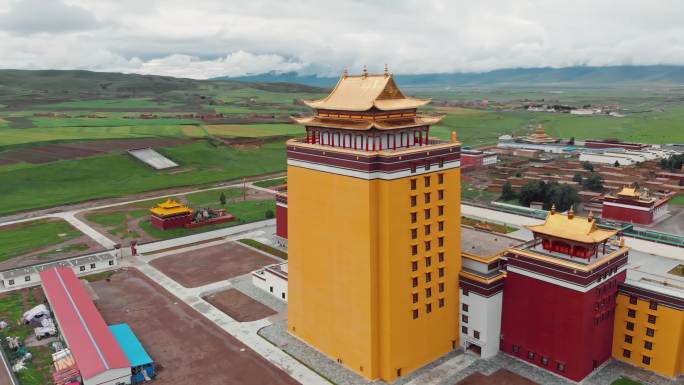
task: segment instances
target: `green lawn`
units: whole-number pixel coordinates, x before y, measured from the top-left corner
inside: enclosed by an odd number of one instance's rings
[[[20,255],[52,245],[56,245],[83,235],[68,223],[62,220],[51,220],[38,220],[4,227],[0,227],[0,262],[11,258]]]
[[[208,133],[214,136],[225,137],[256,137],[279,136],[288,136],[301,135],[305,132],[302,126],[291,124],[273,124],[260,124],[238,125],[210,125],[204,126]]]
[[[196,143],[159,150],[166,156],[180,164],[182,168],[169,171],[156,171],[124,154],[111,154],[86,159],[62,161],[20,169],[0,167],[0,195],[4,204],[0,207],[0,215],[21,211],[93,199],[126,195],[147,191],[179,186],[197,185],[277,172],[285,169],[286,152],[284,143],[267,143],[256,149],[241,150],[222,146],[214,147],[204,140]]]
[[[679,196],[674,196],[674,197],[670,199],[669,203],[673,205],[684,206],[684,195],[677,195]]]
[[[228,188],[226,189],[220,189],[201,192],[186,195],[190,207],[194,209],[200,208],[221,208],[220,200],[220,196],[223,191],[228,202],[229,201],[235,198],[244,196],[242,188]]]
[[[257,249],[268,253],[280,258],[287,260],[288,256],[287,252],[278,249],[262,243],[258,241],[251,239],[240,239],[239,242]]]
[[[151,221],[147,220],[140,222],[140,227],[153,238],[160,239],[170,239],[209,231],[262,220],[268,219],[266,212],[270,210],[273,214],[275,211],[275,200],[257,200],[251,201],[240,201],[228,203],[225,207],[228,213],[232,214],[236,219],[230,222],[190,229],[180,228],[161,230],[151,225]]]
[[[125,221],[127,216],[125,212],[118,211],[116,212],[100,212],[90,213],[85,216],[87,220],[98,224],[107,227],[120,225]]]
[[[611,385],[644,385],[641,383],[630,379],[624,378],[620,378],[612,383]]]
[[[0,332],[1,345],[11,362],[15,360],[15,353],[9,350],[4,337],[7,336],[18,336],[23,340],[31,333],[32,327],[23,324],[20,320],[23,313],[38,304],[34,295],[34,291],[39,290],[38,288],[30,288],[25,299],[22,295],[23,291],[8,293],[0,296],[0,318],[8,321],[9,326]],[[30,347],[27,350],[32,354],[33,358],[27,363],[27,369],[19,372],[16,376],[21,385],[43,385],[51,382],[51,378],[52,358],[50,349],[46,346]]]
[[[287,178],[278,178],[276,179],[272,179],[261,181],[260,181],[253,183],[256,186],[264,188],[275,186],[283,185],[287,183]]]
[[[152,109],[167,108],[174,108],[182,105],[175,103],[159,103],[147,98],[127,98],[125,99],[110,99],[88,100],[65,102],[35,106],[34,109],[57,110],[66,108],[71,109],[77,108],[87,110],[97,110],[101,108],[111,108],[124,109],[128,108],[135,109],[141,109],[148,108]]]
[[[462,182],[461,187],[461,196],[462,200],[467,200],[481,202],[486,202],[497,199],[500,195],[499,193],[495,193],[484,190],[479,189],[473,186],[467,182]]]

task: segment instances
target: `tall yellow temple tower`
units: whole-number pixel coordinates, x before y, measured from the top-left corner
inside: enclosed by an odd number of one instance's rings
[[[289,249],[288,328],[291,333],[335,360],[368,379],[396,380],[458,347],[458,276],[460,269],[460,145],[453,133],[451,142],[429,138],[429,127],[443,117],[420,115],[416,110],[430,101],[407,97],[401,92],[390,73],[371,75],[365,69],[361,75],[344,74],[331,94],[321,100],[304,102],[316,111],[314,116],[294,119],[306,127],[306,138],[288,140],[288,237]]]

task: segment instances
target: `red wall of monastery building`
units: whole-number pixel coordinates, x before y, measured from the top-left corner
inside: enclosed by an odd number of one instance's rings
[[[281,237],[287,239],[288,235],[287,222],[287,207],[282,206],[277,204],[276,209],[276,235]]]
[[[186,224],[192,221],[192,215],[179,216],[167,218],[160,218],[151,214],[150,218],[152,225],[162,230],[167,229],[182,227]]]
[[[604,204],[602,210],[602,218],[642,224],[650,224],[653,220],[653,215],[651,211],[632,209],[621,207],[617,207]]]
[[[469,154],[461,153],[461,168],[464,169],[479,167],[483,166],[484,154]]]
[[[575,381],[580,381],[611,356],[615,303],[618,282],[623,282],[626,274],[624,271],[603,281],[599,286],[585,293],[509,271],[505,283],[502,322],[502,332],[501,349],[508,354]],[[559,369],[558,363],[564,363],[565,371]],[[543,364],[542,357],[548,357],[547,365]],[[512,350],[514,345],[519,347],[517,354]],[[535,353],[529,357],[528,352]]]

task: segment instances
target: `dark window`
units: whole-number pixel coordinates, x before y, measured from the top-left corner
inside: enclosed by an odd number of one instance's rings
[[[535,357],[535,352],[529,351],[528,350],[527,357],[528,359],[533,360]]]
[[[444,206],[437,206],[437,215],[444,215]]]
[[[629,299],[630,304],[637,304],[638,298],[637,300],[637,296],[632,296],[634,295],[630,296],[630,301]]]
[[[415,207],[417,204],[417,196],[414,195],[410,197],[410,203],[411,207]]]
[[[425,187],[429,187],[430,185],[431,177],[429,176],[424,176],[424,185]]]
[[[94,269],[95,268],[95,264],[93,263],[91,263],[90,266],[91,269]]]
[[[541,356],[541,361],[542,365],[547,366],[549,363],[549,357],[547,357]]]
[[[412,287],[417,287],[418,285],[418,278],[416,277],[412,277]]]
[[[445,303],[445,299],[444,298],[440,298],[438,302],[439,303],[439,307],[441,308],[444,307]]]
[[[440,262],[444,262],[444,252],[438,252],[438,261]]]
[[[627,316],[631,318],[635,318],[636,314],[636,310],[632,309],[628,309]]]
[[[630,322],[627,322],[626,325],[627,330],[633,331],[634,329],[634,323]]]
[[[269,289],[272,294],[274,292],[274,288],[271,286]]]
[[[410,182],[410,186],[411,190],[415,190],[417,187],[417,180],[415,179],[411,179]]]
[[[85,271],[85,266],[80,266],[80,270],[79,268],[80,271]]]
[[[431,249],[431,241],[425,241],[424,244],[425,251],[430,251]]]
[[[414,228],[412,229],[411,230],[411,239],[416,239],[417,237],[417,230],[418,229]]]
[[[15,282],[14,279],[10,279],[8,282],[8,285],[14,285]]]
[[[438,288],[439,288],[439,292],[444,292],[444,288],[445,289],[444,283],[439,283]]]
[[[411,247],[411,251],[412,255],[417,255],[418,253],[418,246],[416,245],[412,245]]]
[[[557,370],[560,372],[565,372],[566,368],[566,365],[564,363],[558,362],[557,365]]]
[[[438,198],[439,200],[443,200],[444,198],[444,190],[438,190]]]
[[[426,219],[426,220],[430,219],[431,215],[431,210],[429,209],[424,209],[424,219]]]
[[[425,281],[427,282],[431,282],[431,274],[432,273],[428,272],[426,273],[425,274]]]
[[[438,246],[440,247],[444,246],[444,237],[438,237]]]
[[[415,272],[416,271],[418,270],[418,261],[412,261],[411,264],[411,270]]]
[[[651,361],[651,357],[647,356],[644,355],[642,359],[642,363],[648,365],[650,365]]]
[[[649,305],[649,309],[653,310],[657,310],[658,309],[658,305],[656,301],[650,301]]]
[[[656,322],[656,316],[654,315],[650,315],[649,313],[648,318],[648,322],[652,324],[655,324]]]
[[[112,260],[109,261],[109,266],[113,266],[114,265],[114,261]]]
[[[431,195],[428,191],[428,193],[424,193],[424,198],[425,204],[429,204],[431,200]]]
[[[438,180],[438,184],[443,184],[444,180],[444,175],[441,173],[440,172],[437,176]]]
[[[424,228],[424,232],[426,236],[430,234],[431,232],[431,226],[429,225],[425,225]]]
[[[285,293],[284,292],[282,293],[281,294],[282,299],[285,299]]]
[[[411,163],[410,167],[411,171],[411,173],[415,173],[416,171],[416,165],[415,163]]]
[[[473,331],[473,334],[474,338],[479,339],[480,337],[480,332],[478,331]]]
[[[652,337],[654,337],[654,329],[648,328],[647,327],[646,332],[647,336]]]
[[[428,158],[425,162],[425,170],[430,170],[431,164],[431,160],[429,159]]]
[[[413,309],[412,312],[412,317],[413,319],[417,319],[419,315],[419,313],[418,309]]]
[[[644,348],[648,350],[652,350],[653,348],[653,343],[650,341],[644,341]]]
[[[401,368],[400,368],[396,370],[397,376],[397,377],[401,377],[402,373]]]
[[[428,303],[427,305],[426,303],[426,313],[431,313],[432,309],[432,304]]]
[[[629,335],[625,335],[624,340],[627,343],[632,343],[633,337]]]
[[[444,159],[445,158],[441,157],[438,160],[439,166],[441,169],[444,165]]]
[[[626,349],[623,349],[623,354],[622,352],[623,357],[628,358],[632,357],[631,356],[631,351]]]
[[[469,305],[464,303],[462,305],[462,311],[467,312],[469,309]]]
[[[430,298],[432,295],[432,289],[430,288],[426,288],[425,291],[426,298]]]
[[[444,268],[439,268],[438,271],[438,276],[440,277],[444,277]]]
[[[462,326],[461,329],[461,330],[463,334],[467,334],[468,332],[468,328],[466,326]]]
[[[520,348],[518,348],[520,347],[516,345],[512,345],[512,349],[513,353],[519,353]]]
[[[31,280],[31,277],[29,276],[25,276],[25,281],[27,282]]]
[[[438,224],[438,231],[444,231],[444,221],[439,221]]]
[[[464,323],[468,323],[468,316],[466,315],[462,315],[462,322]]]
[[[469,293],[468,289],[463,289],[462,291],[462,295],[464,296],[468,296],[469,294]]]
[[[417,221],[417,213],[415,212],[413,212],[409,215],[411,215],[411,223],[416,223]]]
[[[412,301],[413,303],[417,303],[419,298],[419,294],[417,293],[413,293],[412,296]]]

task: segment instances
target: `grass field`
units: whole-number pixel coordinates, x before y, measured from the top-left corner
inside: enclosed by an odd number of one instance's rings
[[[612,383],[611,385],[644,385],[640,382],[638,382],[630,379],[624,378],[620,378]]]
[[[176,169],[169,171],[156,171],[123,154],[113,154],[85,159],[61,161],[27,168],[17,169],[10,167],[6,170],[0,167],[0,195],[4,204],[0,207],[0,215],[25,210],[93,199],[118,196],[171,187],[193,185],[229,180],[281,171],[285,169],[285,143],[266,143],[258,148],[242,150],[222,146],[214,147],[204,141],[191,144],[159,150],[166,156],[182,165],[182,170]]]
[[[258,241],[251,239],[239,239],[238,242],[239,242],[257,249],[273,255],[282,259],[288,260],[288,254],[283,251],[262,243]]]
[[[684,195],[679,195],[674,197],[668,202],[673,205],[684,206]]]
[[[2,227],[0,227],[0,261],[4,261],[23,254],[46,247],[59,244],[78,237],[83,234],[65,221],[49,219],[50,220],[40,220]]]
[[[165,108],[173,108],[181,106],[181,104],[175,103],[159,103],[149,98],[132,98],[128,99],[105,99],[85,100],[65,102],[43,105],[34,106],[33,109],[57,110],[64,109],[72,109],[95,110],[102,108],[109,109],[113,108],[120,109],[132,108],[133,109],[143,109],[148,108],[152,109]]]
[[[278,136],[288,135],[287,136],[299,135],[303,132],[303,128],[301,126],[292,124],[251,124],[249,125],[209,125],[205,127],[206,131],[212,136],[227,137],[255,137]]]
[[[265,188],[287,184],[287,178],[278,178],[276,179],[272,179],[254,182],[253,184],[256,186],[260,187]]]

